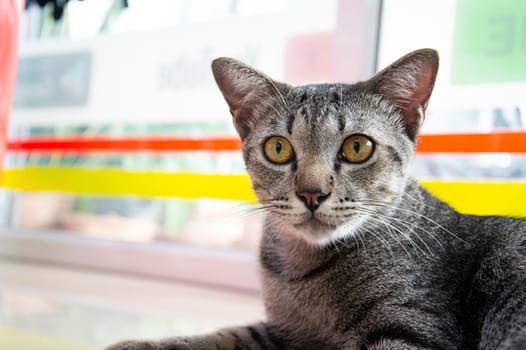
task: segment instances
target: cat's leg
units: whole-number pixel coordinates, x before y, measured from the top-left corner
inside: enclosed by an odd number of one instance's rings
[[[481,268],[474,277],[469,305],[472,312],[479,321],[480,337],[478,350],[526,350],[526,228],[525,221],[515,222],[517,230],[507,234],[501,233],[499,237],[505,242],[501,246],[497,246],[492,254],[488,254],[480,263]]]
[[[383,339],[371,344],[362,346],[362,350],[423,350],[431,348],[426,348],[419,345],[415,345],[409,344],[402,340],[395,339],[393,340],[387,339]]]
[[[378,326],[379,328],[370,330],[367,335],[360,337],[354,348],[362,350],[436,350],[440,349],[455,350],[473,348],[464,345],[461,337],[451,332],[451,329],[448,330],[440,320],[431,318],[421,317],[416,314],[411,316],[412,320],[406,320],[405,323],[414,323],[413,327],[406,324],[401,324],[393,323],[389,325]]]
[[[252,350],[281,350],[283,341],[279,339],[278,333],[264,323],[260,323],[251,326],[226,328],[210,334],[190,337],[179,337],[166,339],[158,341],[124,341],[111,346],[105,350],[206,350],[210,349],[219,350],[235,350],[239,349]]]
[[[481,331],[481,339],[479,347],[480,350],[492,350],[496,349],[503,350],[522,350],[526,349],[526,287],[521,280],[520,285],[517,285],[513,288],[508,288],[505,292],[501,293],[499,297],[491,307],[485,318]]]

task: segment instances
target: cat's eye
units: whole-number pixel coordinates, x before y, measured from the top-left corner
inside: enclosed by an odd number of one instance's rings
[[[266,140],[264,147],[264,152],[267,159],[272,162],[278,164],[282,164],[286,163],[292,159],[294,154],[292,146],[289,141],[285,138],[280,136],[273,136]]]
[[[347,138],[344,142],[341,149],[341,153],[344,159],[352,163],[360,163],[364,162],[369,159],[372,155],[374,150],[374,143],[371,139],[364,135],[353,135]]]

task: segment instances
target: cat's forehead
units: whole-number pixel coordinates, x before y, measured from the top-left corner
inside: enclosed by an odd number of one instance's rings
[[[288,120],[289,126],[289,134],[298,129],[303,132],[304,129],[314,128],[320,131],[337,127],[337,125],[333,125],[335,120],[334,116],[339,113],[341,107],[341,89],[334,85],[323,84],[311,85],[303,86],[292,89],[288,99],[290,103],[291,115],[292,121]]]
[[[287,118],[288,130],[291,135],[295,131],[303,134],[314,130],[318,135],[326,132],[330,134],[339,133],[382,133],[388,130],[399,132],[397,127],[400,122],[399,117],[394,111],[393,106],[379,96],[361,89],[359,85],[339,84],[314,84],[296,87],[291,89],[287,97],[289,105],[289,114]]]
[[[337,104],[341,102],[344,91],[350,86],[343,84],[310,84],[308,85],[299,86],[291,88],[289,91],[288,97],[291,102],[301,105],[309,104],[321,106],[329,104]]]

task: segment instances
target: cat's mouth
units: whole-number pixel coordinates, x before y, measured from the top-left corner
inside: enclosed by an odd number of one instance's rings
[[[336,229],[337,226],[332,224],[327,223],[319,219],[316,216],[312,215],[309,218],[304,221],[300,223],[292,225],[297,229],[303,229],[308,228],[313,231],[316,232],[324,233],[324,232]]]
[[[292,225],[297,235],[315,244],[319,244],[324,241],[331,236],[333,232],[337,229],[337,225],[330,224],[321,220],[314,215],[310,215],[307,219],[299,223],[296,223]]]

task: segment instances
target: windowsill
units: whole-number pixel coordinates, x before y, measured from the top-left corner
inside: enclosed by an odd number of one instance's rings
[[[93,269],[100,271],[113,272],[166,280],[183,282],[255,293],[260,291],[257,256],[253,252],[185,246],[159,242],[147,243],[133,243],[91,239],[71,233],[53,232],[37,232],[14,230],[0,233],[0,257],[38,263],[50,263],[68,267],[77,267]]]
[[[109,343],[126,338],[155,338],[208,332],[218,328],[261,320],[264,314],[261,300],[257,294],[193,285],[177,282],[118,274],[110,274],[92,270],[66,268],[48,264],[35,264],[17,260],[0,258],[0,329],[15,334],[29,333],[81,346],[103,346]]]

